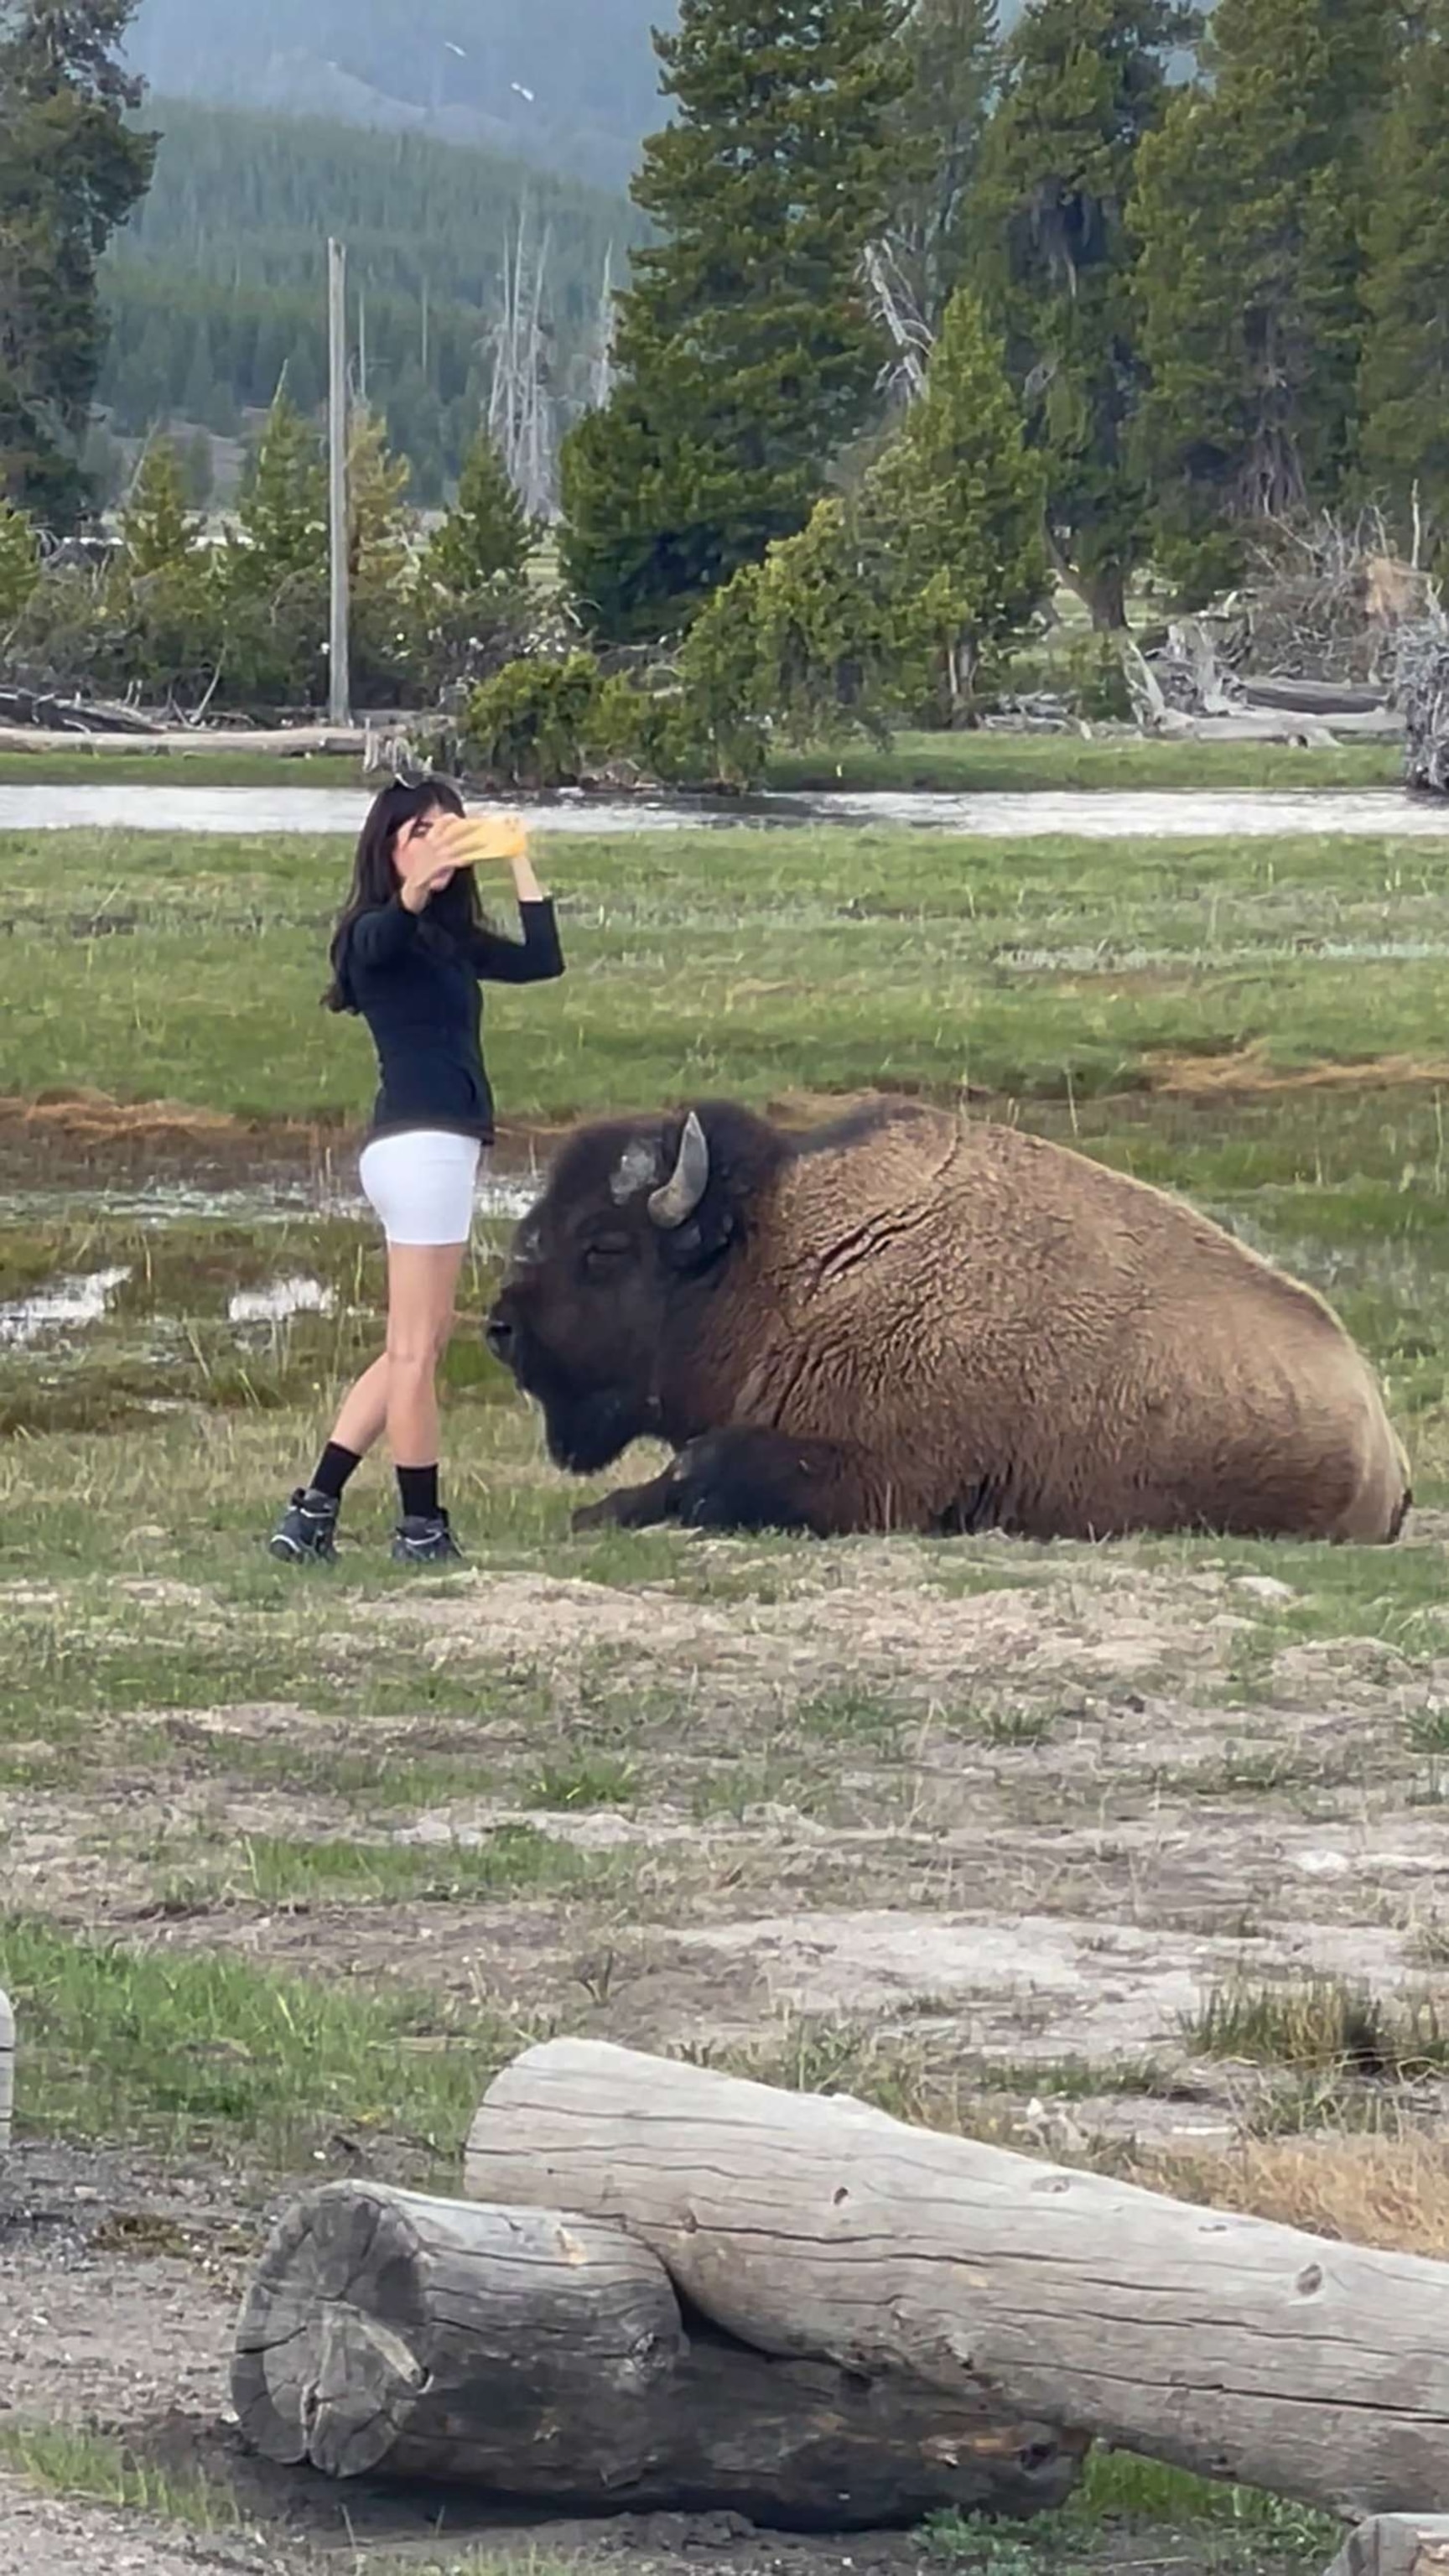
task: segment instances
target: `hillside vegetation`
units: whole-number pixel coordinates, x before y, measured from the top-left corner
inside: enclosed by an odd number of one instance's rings
[[[158,100],[147,111],[163,137],[152,191],[108,259],[104,287],[114,322],[100,394],[121,433],[137,437],[158,420],[182,417],[222,435],[235,434],[244,410],[270,404],[284,366],[291,395],[306,410],[321,402],[326,385],[325,240],[330,230],[347,240],[357,316],[365,298],[369,396],[386,414],[392,443],[411,458],[417,497],[431,499],[459,465],[486,399],[490,360],[487,335],[500,310],[509,244],[524,213],[535,244],[548,238],[547,299],[554,383],[567,399],[594,338],[609,245],[620,270],[640,222],[626,202],[495,153],[440,144],[417,135],[368,133],[337,124]]]

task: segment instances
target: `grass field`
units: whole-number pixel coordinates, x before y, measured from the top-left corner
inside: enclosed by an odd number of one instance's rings
[[[771,765],[765,784],[773,790],[945,790],[953,792],[1043,789],[1251,789],[1357,788],[1396,784],[1402,774],[1402,755],[1397,744],[1357,743],[1329,751],[1278,746],[1141,742],[1127,737],[1019,736],[987,731],[954,735],[903,733],[884,751],[864,744],[829,754],[781,754]],[[64,752],[0,751],[0,784],[140,784],[149,780],[187,786],[349,786],[361,783],[360,762],[323,755],[287,759],[238,751],[156,754],[108,750],[103,745]]]
[[[0,2354],[1,2470],[185,2523],[272,2515],[265,2565],[290,2572],[337,2530],[336,2497],[255,2496],[217,2430],[231,2299],[284,2183],[359,2169],[447,2185],[482,2083],[531,2036],[576,2029],[718,2062],[1364,2240],[1448,2256],[1449,1628],[1441,1554],[1449,1460],[1444,962],[1449,952],[1449,848],[1404,841],[1006,844],[825,828],[548,841],[572,969],[562,987],[496,998],[490,1054],[517,1166],[569,1115],[721,1091],[814,1113],[829,1096],[895,1084],[1019,1119],[1195,1197],[1327,1288],[1376,1356],[1414,1456],[1420,1515],[1392,1554],[1170,1544],[1090,1549],[570,1538],[568,1490],[469,1325],[450,1358],[449,1485],[476,1570],[449,1584],[394,1572],[382,1471],[362,1480],[336,1575],[300,1584],[269,1563],[260,1541],[381,1316],[378,1252],[348,1206],[309,1198],[322,1158],[340,1174],[371,1083],[365,1039],[317,1009],[322,952],[346,857],[336,845],[46,835],[5,841],[0,1015],[0,1972],[21,2018],[21,2150],[0,2188],[16,2297],[40,2321],[23,2365]],[[871,2569],[1282,2571],[1326,2567],[1335,2534],[1297,2509],[1106,2460],[1062,2521],[1012,2537],[951,2524],[870,2557]],[[358,2489],[348,2504],[370,2549],[396,2535],[381,2500]],[[484,1304],[502,1236],[482,1233],[465,1304]],[[73,2281],[48,2230],[58,2206],[89,2257]],[[276,1317],[232,1304],[292,1281]]]

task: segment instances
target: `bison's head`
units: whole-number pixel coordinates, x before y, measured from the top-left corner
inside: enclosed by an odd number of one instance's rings
[[[612,1123],[580,1131],[562,1151],[543,1196],[518,1228],[503,1285],[486,1326],[487,1346],[542,1409],[550,1455],[565,1470],[592,1475],[611,1465],[634,1439],[650,1434],[682,1441],[709,1423],[686,1417],[705,1307],[721,1284],[731,1249],[743,1237],[746,1191],[775,1146],[772,1131],[737,1110],[707,1108],[648,1126]]]

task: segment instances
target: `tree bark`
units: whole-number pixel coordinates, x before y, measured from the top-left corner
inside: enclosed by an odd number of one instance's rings
[[[622,2230],[549,2210],[492,2209],[348,2181],[316,2190],[289,2213],[268,2243],[239,2323],[231,2378],[243,2435],[266,2456],[345,2478],[376,2472],[465,2483],[578,2511],[730,2509],[779,2527],[842,2529],[914,2522],[937,2508],[1022,2515],[1059,2504],[1072,2487],[1082,2449],[1035,2424],[1020,2424],[969,2388],[950,2404],[921,2382],[868,2381],[827,2361],[770,2359],[684,2320],[663,2264]]]
[[[1351,2535],[1327,2576],[1449,2576],[1449,2517],[1396,2516],[1371,2519]]]
[[[1449,2499],[1449,2265],[1326,2242],[1286,2227],[1191,2206],[1090,2174],[1058,2169],[963,2139],[918,2132],[850,2100],[797,2096],[592,2043],[563,2040],[528,2052],[498,2077],[475,2120],[465,2165],[468,2192],[515,2205],[546,2199],[619,2224],[660,2256],[683,2296],[732,2334],[777,2355],[817,2355],[868,2373],[906,2371],[957,2398],[977,2389],[999,2406],[1209,2475],[1256,2485],[1354,2516],[1437,2510]]]

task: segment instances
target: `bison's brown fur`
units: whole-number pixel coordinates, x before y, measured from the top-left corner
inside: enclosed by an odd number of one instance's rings
[[[706,1499],[691,1519],[777,1519],[824,1531],[999,1528],[1039,1540],[1192,1529],[1376,1543],[1396,1537],[1408,1506],[1407,1466],[1371,1370],[1326,1304],[1177,1199],[1021,1131],[901,1103],[803,1139],[730,1108],[699,1113],[711,1153],[699,1276],[659,1227],[657,1187],[680,1149],[680,1122],[589,1130],[565,1154],[497,1311],[578,1353],[593,1346],[587,1306],[567,1297],[543,1320],[565,1230],[586,1231],[587,1174],[614,1171],[613,1214],[638,1236],[638,1266],[616,1284],[611,1323],[619,1385],[649,1366],[647,1401],[633,1428],[654,1428],[684,1454],[668,1476],[605,1507],[611,1517],[644,1521],[678,1507],[682,1487]],[[781,1496],[779,1510],[737,1510],[718,1498],[744,1483]],[[651,1178],[657,1194],[653,1226],[644,1213]]]

